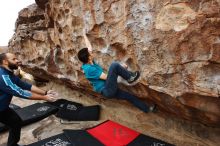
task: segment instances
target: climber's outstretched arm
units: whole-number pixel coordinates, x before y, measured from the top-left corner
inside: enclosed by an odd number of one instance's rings
[[[83,36],[85,40],[85,42],[89,52],[92,52],[92,46],[89,40],[88,39],[87,34],[86,36],[86,31],[84,30],[83,32]]]

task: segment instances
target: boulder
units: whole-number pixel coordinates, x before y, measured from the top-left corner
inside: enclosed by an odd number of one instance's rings
[[[219,127],[220,125],[220,62],[220,4],[219,0],[206,1],[176,0],[144,0],[140,1],[136,0],[121,0],[117,1],[113,0],[78,1],[72,0],[54,0],[52,1],[36,1],[38,5],[33,5],[20,11],[16,26],[16,31],[9,43],[10,51],[18,54],[24,65],[24,69],[35,76],[48,79],[52,79],[66,84],[75,89],[86,91],[91,94],[96,96],[100,96],[92,91],[91,87],[86,80],[80,67],[82,65],[77,58],[77,52],[83,47],[85,47],[85,42],[82,36],[84,29],[92,45],[94,54],[99,64],[107,70],[112,61],[122,61],[127,64],[129,70],[141,70],[141,80],[137,85],[130,87],[123,87],[139,97],[145,101],[156,103],[161,111],[165,112],[180,118],[199,122],[210,126]],[[45,3],[47,4],[44,10],[40,9]]]

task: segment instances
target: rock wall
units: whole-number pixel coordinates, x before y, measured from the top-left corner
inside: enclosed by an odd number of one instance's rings
[[[16,24],[16,28],[15,33],[9,43],[10,51],[16,53],[23,60],[24,68],[31,73],[40,78],[51,79],[64,83],[73,88],[85,91],[85,89],[91,94],[99,96],[92,91],[91,87],[85,79],[83,74],[80,68],[81,64],[77,58],[77,53],[85,44],[82,34],[84,29],[92,44],[94,53],[97,58],[98,63],[107,70],[112,61],[122,61],[128,64],[130,70],[141,70],[141,82],[132,87],[124,87],[146,101],[157,103],[160,110],[182,118],[212,126],[219,127],[220,119],[220,10],[220,0],[106,0],[82,0],[78,1],[72,0],[36,0],[36,3],[20,11]]]

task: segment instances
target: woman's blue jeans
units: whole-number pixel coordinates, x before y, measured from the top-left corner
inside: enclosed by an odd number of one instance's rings
[[[110,67],[108,73],[107,80],[106,80],[104,89],[101,91],[102,95],[109,98],[113,98],[122,99],[126,100],[130,102],[135,106],[141,110],[145,112],[148,112],[149,110],[148,106],[143,102],[140,100],[135,96],[129,93],[118,88],[118,85],[117,80],[118,76],[120,76],[126,80],[127,80],[130,78],[131,74],[131,72],[130,72],[119,64],[120,63],[114,62],[113,62]]]

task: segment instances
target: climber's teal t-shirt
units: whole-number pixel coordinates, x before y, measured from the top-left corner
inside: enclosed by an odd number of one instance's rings
[[[83,64],[82,67],[83,70],[86,78],[89,80],[93,87],[94,91],[98,92],[99,93],[101,92],[104,87],[105,83],[105,80],[100,79],[100,77],[103,71],[102,67],[97,64],[93,61],[93,64]]]

